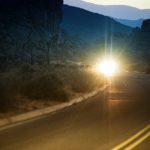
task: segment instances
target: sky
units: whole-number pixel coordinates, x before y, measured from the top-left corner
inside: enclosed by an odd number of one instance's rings
[[[135,7],[142,9],[148,9],[146,8],[150,9],[150,0],[82,0],[85,1],[97,4],[106,5],[127,5]]]

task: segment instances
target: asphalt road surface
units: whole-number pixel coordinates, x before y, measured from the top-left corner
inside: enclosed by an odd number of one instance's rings
[[[114,78],[110,87],[106,90],[93,97],[88,100],[54,113],[52,113],[43,117],[35,119],[13,127],[0,131],[0,150],[110,150],[118,146],[138,133],[139,131],[144,130],[142,134],[138,136],[130,143],[128,143],[117,149],[126,149],[131,144],[135,146],[131,149],[144,150],[150,150],[150,136],[149,138],[150,129],[145,130],[143,129],[150,124],[150,76],[148,75],[137,73],[127,73],[125,74]]]

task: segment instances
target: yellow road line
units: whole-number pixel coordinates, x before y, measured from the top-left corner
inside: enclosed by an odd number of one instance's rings
[[[133,136],[122,143],[111,150],[118,150],[124,147],[128,144],[132,142],[134,140],[141,135],[146,131],[150,129],[150,125],[147,126],[143,129],[141,130]]]
[[[146,134],[138,140],[132,144],[130,145],[126,148],[124,149],[127,150],[131,150],[141,143],[149,137],[150,137],[150,132],[149,132]]]

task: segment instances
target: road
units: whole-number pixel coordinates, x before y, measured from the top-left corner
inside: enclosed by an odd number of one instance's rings
[[[112,84],[109,88],[88,100],[59,111],[24,123],[4,130],[0,130],[0,150],[109,150],[119,145],[143,129],[150,124],[150,76],[138,73],[126,73],[126,74],[113,78]],[[142,142],[133,149],[142,150],[150,150],[150,143],[148,138]],[[137,138],[136,140],[132,143],[136,142]],[[139,139],[142,137],[138,137]]]

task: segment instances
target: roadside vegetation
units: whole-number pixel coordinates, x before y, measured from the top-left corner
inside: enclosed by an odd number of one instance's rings
[[[102,86],[102,78],[98,75],[93,72],[90,67],[86,67],[74,65],[66,65],[60,64],[50,65],[46,67],[33,66],[26,64],[16,69],[11,69],[10,71],[4,72],[0,74],[0,117],[4,116],[1,114],[12,115],[29,111],[41,108],[59,103],[67,101],[84,93],[87,93],[97,88]]]

